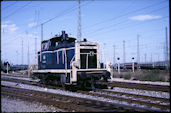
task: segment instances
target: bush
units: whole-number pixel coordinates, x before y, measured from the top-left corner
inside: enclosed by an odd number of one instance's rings
[[[135,73],[130,72],[132,71],[125,72],[121,72],[121,74],[119,74],[116,72],[114,73],[114,77],[119,78],[123,78],[128,80],[129,79],[135,80],[146,81],[159,81],[166,82],[170,82],[170,75],[169,77],[170,72],[163,70],[136,70]]]
[[[166,80],[164,75],[160,75],[160,71],[158,70],[151,70],[153,71],[149,70],[151,71],[144,71],[142,75],[136,76],[135,77],[136,79],[144,81],[161,81],[163,82],[168,81]]]
[[[123,78],[129,80],[131,78],[131,74],[129,73],[125,73],[127,74],[122,74],[121,73],[120,78]]]

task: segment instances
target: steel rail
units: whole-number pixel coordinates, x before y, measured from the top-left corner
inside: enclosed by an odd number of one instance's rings
[[[146,109],[138,107],[133,107],[128,105],[116,104],[109,103],[105,102],[99,101],[83,98],[67,96],[66,95],[54,94],[45,92],[35,91],[25,89],[6,87],[5,89],[3,85],[2,89],[2,94],[5,94],[14,96],[18,94],[18,97],[22,96],[22,98],[28,97],[29,99],[33,97],[33,98],[35,98],[30,100],[40,99],[37,101],[41,100],[41,102],[46,102],[53,104],[51,103],[56,103],[52,105],[56,105],[60,109],[64,108],[68,110],[83,111],[113,111],[111,112],[118,111],[151,111],[151,109]],[[76,107],[72,107],[73,104]],[[60,107],[63,106],[65,107]],[[6,89],[8,88],[8,90]]]
[[[134,83],[120,82],[115,81],[113,82],[107,82],[109,83],[103,82],[96,82],[97,84],[106,85],[112,88],[115,87],[129,88],[134,89],[146,90],[159,91],[166,92],[170,92],[170,86],[159,85],[145,84]]]
[[[89,95],[94,96],[106,98],[114,100],[122,101],[123,102],[127,102],[129,104],[143,105],[147,106],[145,107],[151,109],[153,107],[158,108],[162,110],[170,110],[170,105],[163,105],[156,103],[152,103],[148,101],[148,102],[140,100],[139,100],[136,98],[131,99],[129,98],[120,97],[108,95],[101,94],[95,93],[91,93],[83,91],[79,91],[80,93]]]
[[[126,101],[126,102],[132,104],[130,103],[135,103],[141,105],[145,105],[149,107],[153,107],[151,106],[159,108],[162,110],[170,109],[170,106],[166,105],[162,105],[160,104],[154,103],[143,101],[132,99],[128,98],[130,99],[118,97],[106,95],[101,94],[91,93],[84,91],[78,91],[79,93],[95,96],[101,97],[108,98],[113,100]],[[107,93],[111,94],[124,95],[128,97],[141,98],[145,99],[145,100],[149,99],[153,101],[159,101],[163,102],[168,103],[170,99],[155,97],[140,95],[126,93],[120,92],[116,92],[103,90],[95,89],[94,91],[96,92]],[[26,80],[22,81],[24,80],[11,79],[10,77],[10,79],[6,79],[6,80],[13,81],[20,83],[20,82],[23,83],[39,86],[55,89],[58,89],[65,90],[62,88],[52,86],[37,84],[33,82],[33,83]]]
[[[149,96],[141,95],[134,94],[122,92],[113,91],[109,91],[105,90],[96,89],[93,91],[98,92],[112,94],[116,94],[121,96],[124,95],[130,97],[140,98],[145,99],[149,99],[153,101],[159,101],[167,103],[170,103],[170,98],[166,98],[156,97]]]

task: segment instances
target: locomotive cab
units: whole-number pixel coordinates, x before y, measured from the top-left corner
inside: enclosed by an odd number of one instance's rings
[[[38,53],[38,70],[33,70],[33,76],[35,76],[42,80],[45,84],[48,81],[52,82],[56,84],[59,84],[63,86],[67,84],[72,85],[83,85],[84,88],[87,85],[94,87],[94,84],[96,80],[98,80],[102,79],[106,81],[107,81],[107,78],[110,78],[110,73],[106,70],[108,69],[102,68],[100,66],[100,58],[99,47],[98,43],[94,42],[90,42],[85,39],[84,40],[79,42],[75,42],[76,39],[72,37],[67,37],[69,36],[63,30],[62,33],[60,36],[57,35],[51,39],[42,41],[41,47],[41,51],[39,52]]]

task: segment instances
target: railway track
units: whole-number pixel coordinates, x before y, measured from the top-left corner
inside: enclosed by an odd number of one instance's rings
[[[109,87],[111,87],[111,89],[114,87],[131,88],[129,89],[138,89],[142,90],[155,91],[170,92],[170,87],[169,86],[159,85],[145,84],[131,83],[123,82],[119,82],[115,81],[113,82],[107,82],[109,83],[103,82],[97,82],[97,84],[106,85]]]
[[[170,86],[159,85],[145,84],[132,83],[122,82],[118,82],[114,81],[116,82],[107,82],[109,83],[103,82],[97,82],[97,84],[104,85],[106,85],[112,89],[112,88],[117,87],[125,88],[136,89],[142,90],[153,91],[159,91],[166,92],[170,92]],[[0,77],[4,80],[9,80],[7,81],[13,80],[11,81],[20,82],[18,83],[22,82],[18,80],[20,79],[13,78],[10,78],[10,79],[6,77],[4,78]],[[28,82],[28,80],[23,80],[21,81],[26,83],[27,82],[29,84],[37,84],[37,82],[31,81]]]
[[[140,95],[127,93],[112,91],[97,89],[94,90],[89,92],[87,91],[76,91],[79,93],[88,95],[93,96],[99,97],[106,98],[113,100],[121,101],[126,102],[129,104],[137,104],[141,106],[147,106],[144,108],[148,108],[149,111],[153,111],[154,110],[150,108],[156,108],[161,110],[168,111],[170,110],[170,102],[169,104],[170,99],[166,98],[153,97],[149,96]],[[2,78],[2,80],[4,80],[14,82],[27,84],[34,85],[38,86],[45,87],[53,89],[59,89],[64,90],[64,89],[57,87],[47,85],[43,85],[36,82],[26,80],[22,80],[11,78]],[[166,104],[161,104],[164,103]]]
[[[161,110],[170,110],[170,99],[162,98],[147,96],[133,94],[118,92],[113,92],[101,90],[96,90],[93,92],[91,92],[91,96],[92,95],[100,97],[108,98],[114,100],[123,101],[128,103],[129,104],[136,104],[142,106],[146,106],[148,108],[159,108]]]
[[[15,77],[11,78],[13,77],[9,77],[1,76],[1,80],[13,82],[26,84],[33,85],[38,85],[40,84],[36,81],[26,80],[22,79],[18,79]]]
[[[118,112],[133,111],[149,111],[148,109],[144,109],[136,107],[126,106],[122,106],[118,104],[114,104],[105,102],[88,99],[75,97],[67,96],[66,95],[54,94],[46,92],[35,91],[26,89],[17,88],[6,86],[1,86],[1,93],[2,95],[6,95],[23,99],[31,101],[35,101],[40,102],[46,105],[52,105],[55,107],[59,107],[57,108],[64,109],[70,111],[86,112],[91,111],[101,112],[106,111],[111,112],[120,111]]]
[[[9,74],[5,73],[1,73],[1,75],[6,76],[12,77],[11,76],[15,77],[28,78],[29,78],[29,76],[21,72],[17,72],[19,73],[7,73]]]

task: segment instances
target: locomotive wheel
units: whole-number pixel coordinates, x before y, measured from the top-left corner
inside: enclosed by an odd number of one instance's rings
[[[65,88],[66,78],[67,77],[63,74],[61,74],[60,77],[60,82],[62,87]]]
[[[91,77],[91,78],[91,89],[95,89],[95,85],[94,87],[95,81],[93,77]]]
[[[84,81],[79,82],[79,84],[82,90],[85,90],[86,88],[86,83],[87,85],[86,80],[82,80]]]
[[[103,80],[106,82],[108,82],[108,79],[110,79],[110,72],[106,71],[108,72],[104,72],[103,75]]]
[[[55,86],[58,86],[59,84],[59,82],[56,78],[53,82]]]

